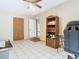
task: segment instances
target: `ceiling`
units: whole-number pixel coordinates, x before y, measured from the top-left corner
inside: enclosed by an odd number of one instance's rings
[[[58,5],[66,1],[67,0],[43,0],[40,2],[36,4],[38,4],[42,6],[42,8],[39,8],[35,6],[31,6],[30,8],[26,8],[29,7],[27,6],[31,4],[21,0],[0,0],[0,12],[7,12],[19,14],[28,15],[35,15],[39,14],[39,13],[47,10],[56,6],[57,5]]]

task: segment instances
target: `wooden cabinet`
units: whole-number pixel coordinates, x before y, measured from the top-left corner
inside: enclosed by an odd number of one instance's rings
[[[59,17],[57,16],[50,15],[52,16],[47,17],[46,22],[46,45],[54,48],[58,48],[59,44],[57,37],[57,36],[59,33]]]

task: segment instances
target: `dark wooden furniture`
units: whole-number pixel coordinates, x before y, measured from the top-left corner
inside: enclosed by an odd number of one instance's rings
[[[56,36],[59,34],[59,17],[57,16],[50,15],[52,16],[48,16],[46,20],[46,45],[54,48],[58,48],[59,44],[59,42]]]

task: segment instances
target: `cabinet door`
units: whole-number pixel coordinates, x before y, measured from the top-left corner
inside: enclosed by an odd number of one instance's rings
[[[46,45],[51,46],[52,39],[47,39],[46,41]]]
[[[51,44],[52,47],[54,48],[58,48],[59,47],[59,43],[57,39],[52,39]]]

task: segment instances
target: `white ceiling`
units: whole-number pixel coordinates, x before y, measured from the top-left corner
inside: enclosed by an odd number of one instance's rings
[[[27,15],[34,15],[39,14],[39,13],[54,7],[55,6],[60,4],[66,1],[67,0],[42,0],[41,2],[37,3],[43,7],[41,9],[37,7],[33,6],[30,7],[32,8],[28,8],[26,7],[30,4],[26,2],[21,0],[0,0],[0,11],[3,12],[7,12],[20,14]]]

